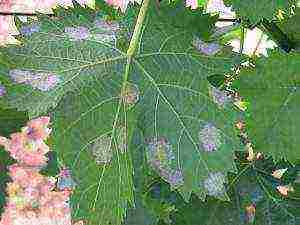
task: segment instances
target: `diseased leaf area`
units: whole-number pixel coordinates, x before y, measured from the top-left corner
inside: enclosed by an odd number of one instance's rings
[[[11,107],[16,107],[21,110],[28,110],[31,117],[46,113],[49,109],[53,109],[67,92],[79,92],[81,88],[90,84],[95,80],[105,76],[110,76],[109,72],[116,70],[120,61],[125,58],[116,48],[116,38],[118,27],[109,26],[103,18],[97,18],[93,17],[85,20],[81,20],[73,14],[68,13],[67,17],[61,12],[65,17],[57,17],[53,18],[42,17],[39,23],[40,31],[32,33],[24,42],[22,47],[14,47],[6,49],[4,53],[11,62],[18,62],[13,69],[7,69],[7,76],[16,83],[22,84],[21,88],[19,86],[12,86],[8,96]]]
[[[250,135],[258,151],[262,152],[269,153],[276,158],[284,157],[292,162],[299,162],[299,152],[296,150],[299,145],[298,130],[300,126],[300,121],[298,116],[299,112],[299,78],[300,58],[298,54],[294,53],[287,55],[280,53],[273,52],[268,58],[264,58],[257,60],[255,68],[246,68],[241,71],[240,78],[237,82],[241,94],[246,100],[250,102],[250,115],[247,119],[247,123]]]
[[[158,172],[164,174],[165,180],[172,184],[173,175],[177,169],[182,171],[184,183],[179,188],[187,201],[192,190],[202,198],[207,191],[203,187],[203,183],[210,173],[227,170],[234,170],[232,152],[238,147],[238,140],[233,132],[234,121],[237,117],[236,112],[230,108],[221,111],[209,93],[211,87],[206,78],[211,74],[229,72],[230,67],[233,63],[231,58],[221,57],[207,57],[198,53],[192,46],[192,34],[162,23],[154,10],[149,13],[140,48],[140,53],[137,57],[135,63],[137,67],[143,95],[141,99],[141,115],[140,126],[144,127],[145,151],[152,151],[148,139],[154,138],[159,139],[163,138],[170,146],[168,151],[172,151],[175,155],[168,169]],[[210,136],[201,135],[201,130],[210,125],[216,130]],[[216,145],[211,151],[205,149],[205,145]],[[163,30],[160,34],[154,30]]]
[[[299,223],[300,217],[299,218],[300,203],[295,199],[288,199],[278,198],[277,193],[274,192],[272,187],[278,181],[262,173],[268,171],[267,167],[289,166],[283,162],[275,164],[273,160],[269,158],[253,164],[248,164],[242,157],[238,156],[238,161],[237,166],[240,170],[238,174],[229,173],[228,178],[227,192],[231,202],[225,202],[208,196],[204,202],[200,200],[195,194],[191,196],[190,202],[186,203],[178,193],[172,191],[164,181],[155,179],[146,181],[150,184],[150,189],[143,194],[145,207],[157,217],[157,222],[153,224],[162,225],[168,224],[177,225],[191,225],[198,224],[209,225],[229,224],[240,225],[254,224],[259,225],[274,224],[286,224],[295,225]]]
[[[97,11],[75,4],[73,8],[56,7],[51,15],[38,15],[37,20],[30,18],[25,22],[15,19],[20,33],[16,38],[22,43],[18,46],[0,47],[0,142],[5,146],[7,137],[20,130],[27,120],[44,115],[50,116],[52,132],[47,144],[53,151],[49,156],[48,165],[40,171],[43,175],[56,177],[56,189],[71,191],[70,206],[72,210],[72,221],[89,225],[168,225],[300,225],[300,156],[299,152],[300,112],[299,75],[300,67],[299,44],[299,11],[294,0],[284,1],[249,1],[225,0],[226,7],[231,5],[237,16],[234,23],[235,30],[220,35],[220,23],[230,19],[205,12],[209,1],[158,1],[144,0],[140,7],[131,5],[123,14],[109,7],[102,1],[96,1]],[[243,56],[246,38],[244,34],[249,25],[259,27],[279,44],[265,56]],[[5,206],[6,195],[13,195],[15,187],[6,188],[9,177],[7,172],[12,159],[1,147],[0,152],[0,210]],[[289,53],[280,50],[280,37],[288,42]],[[224,39],[239,43],[239,49],[233,52]],[[128,2],[118,2],[104,1],[125,9]],[[262,35],[254,45],[259,48],[263,39]],[[186,5],[197,5],[196,9],[189,9]],[[61,171],[69,171],[63,180]],[[16,145],[24,146],[21,139]],[[214,0],[219,7],[222,1]],[[267,29],[264,24],[273,25]]]

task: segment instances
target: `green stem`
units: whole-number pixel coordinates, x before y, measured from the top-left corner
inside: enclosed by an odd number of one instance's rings
[[[239,54],[240,60],[239,64],[241,64],[242,53],[243,53],[244,48],[245,34],[245,29],[242,25],[241,30],[241,37],[239,49]]]
[[[133,57],[133,55],[137,47],[139,40],[139,39],[143,24],[149,4],[150,0],[144,0],[140,9],[136,24],[135,26],[133,35],[131,39],[129,47],[127,51],[127,54],[129,58]]]

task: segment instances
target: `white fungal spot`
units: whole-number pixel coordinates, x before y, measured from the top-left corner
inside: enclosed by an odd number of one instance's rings
[[[4,96],[6,93],[6,88],[2,85],[0,83],[0,97]]]
[[[170,144],[166,138],[162,137],[157,137],[159,138],[153,137],[155,138],[150,138],[147,142],[147,157],[148,161],[153,169],[166,181],[173,187],[175,188],[182,185],[184,181],[181,169],[173,169],[172,165],[175,159],[174,153],[173,153],[171,144]]]
[[[77,26],[79,27],[67,27],[65,28],[65,32],[71,39],[72,40],[76,41],[80,41],[88,39],[90,36],[90,32],[88,28],[81,26]]]
[[[125,153],[127,149],[128,145],[127,147],[127,131],[125,126],[119,126],[116,131],[116,138],[118,146],[118,149],[122,152],[120,153]]]
[[[104,19],[98,19],[96,20],[95,21],[95,27],[102,31],[102,33],[111,34],[115,34],[119,31],[120,27],[118,23],[113,21],[108,21]]]
[[[113,156],[112,147],[112,139],[110,136],[106,135],[103,135],[96,139],[91,148],[92,154],[95,158],[95,162],[99,165],[106,164],[110,163]]]
[[[54,88],[59,82],[59,78],[56,74],[50,73],[34,73],[30,71],[24,70],[20,70],[16,69],[14,70],[10,70],[9,74],[13,81],[17,83],[22,83],[27,84],[31,86],[35,89],[37,89],[43,91],[48,91]]]
[[[109,43],[115,46],[116,46],[117,41],[117,37],[113,34],[105,34],[101,33],[97,33],[91,36],[97,41],[99,41],[105,43]]]
[[[159,169],[165,167],[165,168],[170,167],[172,162],[175,158],[174,154],[173,153],[171,144],[170,144],[166,138],[162,137],[158,137],[158,138],[155,137],[148,140],[148,149],[147,153],[148,159],[153,168],[157,168]]]
[[[210,94],[213,100],[220,108],[224,108],[230,101],[230,97],[226,94],[227,93],[214,87],[211,87],[210,90]]]
[[[219,52],[221,48],[219,44],[215,43],[207,43],[203,41],[197,37],[194,37],[193,41],[192,42],[193,45],[197,50],[206,55],[214,55]]]
[[[216,151],[222,144],[222,140],[221,142],[222,137],[220,133],[219,129],[218,129],[210,123],[207,123],[199,132],[199,137],[200,145],[204,150],[204,151],[209,152]]]
[[[213,173],[209,173],[208,177],[205,179],[203,184],[208,193],[208,195],[215,196],[215,197],[222,196],[226,191],[225,186],[226,178],[224,174],[220,172],[215,172]]]
[[[182,171],[178,169],[174,170],[172,170],[169,174],[168,181],[172,187],[177,187],[183,185],[184,181],[182,173]]]
[[[116,22],[111,22],[101,18],[102,19],[99,19],[95,20],[95,28],[93,33],[91,36],[91,38],[96,40],[97,41],[102,42],[109,43],[115,46],[116,46],[117,40],[117,34],[120,28],[119,24]]]
[[[127,83],[122,91],[121,96],[123,100],[123,101],[127,106],[131,107],[135,105],[139,100],[139,90],[137,85],[131,83]]]
[[[29,36],[33,35],[32,34],[40,31],[40,26],[37,24],[33,24],[29,25],[21,27],[20,32],[22,34],[28,37]]]

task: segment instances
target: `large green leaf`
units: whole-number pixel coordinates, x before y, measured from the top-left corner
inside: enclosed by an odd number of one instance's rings
[[[237,140],[234,133],[233,124],[236,115],[229,104],[223,108],[215,103],[210,95],[211,87],[206,78],[211,75],[227,73],[233,65],[233,59],[219,56],[209,57],[199,54],[192,46],[193,35],[186,30],[175,28],[160,18],[161,14],[153,9],[146,19],[147,23],[143,33],[139,53],[136,57],[135,64],[140,81],[140,87],[143,93],[141,100],[141,112],[139,122],[144,131],[145,140],[164,137],[170,144],[176,158],[174,168],[182,169],[185,182],[180,189],[187,201],[192,190],[202,199],[208,191],[203,188],[203,183],[210,173],[228,171],[233,169],[233,151],[237,149]],[[221,144],[217,150],[212,152],[206,152],[199,139],[199,131],[210,123],[220,131]],[[149,150],[146,145],[145,151]]]
[[[243,19],[247,20],[248,19],[253,24],[255,24],[259,22],[263,18],[271,20],[272,19],[278,14],[279,10],[285,11],[286,13],[290,13],[290,8],[297,2],[294,0],[255,0],[250,1],[244,0],[224,0],[224,3],[229,6],[232,5],[234,11],[236,11],[237,15]]]
[[[246,100],[250,102],[250,107],[249,111],[251,115],[247,119],[247,129],[257,151],[270,154],[276,158],[284,157],[291,162],[299,162],[300,156],[298,150],[300,139],[298,138],[300,125],[299,110],[300,97],[299,92],[299,81],[300,55],[295,53],[287,55],[274,51],[268,58],[262,58],[258,59],[254,68],[245,68],[241,71],[240,78],[236,83],[239,88],[239,92]]]
[[[51,111],[54,126],[53,147],[65,164],[70,167],[78,185],[72,198],[73,216],[77,218],[86,219],[89,224],[109,224],[118,225],[122,222],[128,207],[133,205],[133,171],[130,153],[138,146],[130,144],[131,134],[137,126],[143,131],[143,137],[140,141],[145,151],[150,151],[146,140],[166,139],[173,153],[172,169],[182,170],[184,182],[179,188],[186,201],[194,191],[203,199],[207,193],[212,193],[221,199],[227,199],[223,184],[227,172],[234,170],[233,153],[238,147],[238,139],[234,131],[234,124],[236,113],[231,106],[231,101],[224,93],[213,88],[206,79],[209,75],[229,73],[234,63],[233,56],[222,52],[217,56],[206,56],[195,50],[192,44],[195,32],[183,27],[175,27],[155,9],[152,3],[144,24],[138,50],[134,58],[128,60],[125,52],[116,48],[115,43],[104,41],[103,31],[95,29],[92,17],[77,17],[70,12],[68,17],[40,18],[40,30],[27,38],[22,47],[16,48],[12,47],[4,50],[10,60],[15,62],[15,67],[11,68],[33,72],[53,73],[59,75],[60,83],[49,91],[42,91],[25,84],[21,86],[17,85],[10,89],[8,100],[12,106],[16,106],[21,110],[29,110],[31,117]],[[96,40],[92,38],[74,41],[64,32],[66,27],[86,26],[93,34],[99,33],[101,38]],[[216,174],[224,179],[214,179]],[[168,4],[160,5],[167,10]],[[124,95],[125,91],[129,91],[130,96]],[[205,15],[204,20],[211,26]],[[127,147],[124,151],[124,141]]]

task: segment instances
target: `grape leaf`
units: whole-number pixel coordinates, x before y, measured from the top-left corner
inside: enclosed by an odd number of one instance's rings
[[[251,24],[257,24],[260,20],[264,18],[270,20],[272,20],[277,15],[279,10],[285,11],[285,12],[289,14],[290,12],[290,8],[297,2],[294,0],[280,0],[276,1],[270,0],[252,0],[251,2],[243,0],[224,0],[224,3],[228,6],[232,6],[234,11],[235,11],[240,18],[247,20],[249,20]]]
[[[169,142],[176,157],[174,167],[182,170],[185,183],[180,189],[187,201],[192,190],[202,199],[208,191],[203,188],[203,181],[213,172],[221,171],[225,172],[234,169],[232,152],[239,147],[233,129],[233,122],[237,115],[229,106],[221,110],[212,99],[210,95],[211,86],[206,78],[211,75],[227,73],[233,64],[233,58],[221,57],[208,57],[200,54],[192,46],[193,35],[186,31],[164,23],[159,14],[156,10],[151,10],[143,34],[139,51],[143,55],[138,55],[135,60],[141,84],[140,88],[144,94],[141,100],[141,116],[139,127],[143,127],[145,139],[158,138],[164,137]],[[206,151],[199,140],[200,130],[210,123],[214,124],[221,132],[222,145],[216,151],[210,152]],[[145,151],[149,150],[146,144]]]
[[[300,9],[298,6],[295,10],[295,14],[292,16],[284,20],[277,23],[282,30],[290,39],[293,44],[295,49],[299,52],[300,48],[300,22],[299,24],[300,18]]]
[[[297,150],[300,143],[298,136],[300,124],[299,113],[299,80],[298,75],[300,54],[292,53],[288,55],[273,51],[269,58],[262,58],[258,59],[254,68],[244,68],[241,72],[240,79],[236,81],[240,93],[246,100],[250,102],[250,115],[247,119],[247,129],[257,151],[272,155],[276,159],[283,157],[287,159],[291,162],[299,162],[299,154]]]
[[[7,97],[12,107],[16,107],[20,110],[27,110],[30,118],[47,112],[49,108],[54,108],[64,95],[70,91],[79,91],[82,86],[87,85],[95,79],[95,76],[106,76],[108,72],[107,67],[108,64],[115,66],[113,63],[126,58],[110,41],[113,41],[114,36],[107,36],[113,40],[103,41],[106,36],[101,37],[103,31],[97,27],[95,16],[85,17],[78,15],[74,11],[79,9],[74,9],[67,11],[61,8],[57,13],[58,17],[51,19],[46,16],[41,16],[39,24],[39,31],[32,34],[25,39],[24,47],[21,48],[17,47],[3,48],[2,51],[7,57],[9,61],[19,63],[16,67],[6,71],[6,76],[9,77],[9,72],[13,69],[22,69],[22,71],[39,72],[53,74],[58,77],[59,83],[51,89],[47,91],[43,91],[35,89],[28,85],[14,85],[9,88],[9,94]],[[73,40],[64,28],[77,28],[85,27],[93,31],[89,34],[94,37],[87,41]],[[103,22],[103,17],[98,19]],[[95,45],[99,47],[95,50]]]
[[[85,219],[91,224],[110,224],[118,225],[122,223],[127,208],[133,205],[133,185],[132,176],[133,172],[130,151],[137,146],[131,145],[131,134],[137,125],[143,130],[143,138],[142,143],[145,151],[149,151],[149,145],[145,140],[160,138],[167,141],[175,157],[171,164],[183,173],[184,182],[179,188],[187,202],[192,191],[203,199],[207,193],[213,194],[222,199],[227,199],[224,187],[226,173],[235,169],[232,152],[240,146],[233,128],[237,113],[231,106],[231,99],[224,93],[213,88],[207,80],[209,75],[229,73],[234,63],[233,55],[222,52],[217,56],[209,57],[198,52],[192,45],[194,37],[187,29],[163,22],[152,2],[144,25],[139,48],[134,58],[128,60],[125,52],[116,48],[114,32],[114,23],[106,23],[103,19],[99,22],[101,27],[97,28],[91,16],[82,18],[72,15],[65,17],[42,17],[39,23],[40,29],[27,37],[22,47],[18,48],[11,47],[3,50],[10,60],[16,62],[16,66],[6,71],[6,75],[22,85],[15,85],[9,91],[8,99],[11,105],[21,110],[28,110],[32,117],[52,111],[54,126],[53,148],[58,152],[58,156],[70,167],[78,185],[72,198],[73,217],[77,219]],[[124,140],[127,147],[124,152]],[[160,7],[170,7],[166,4]]]

